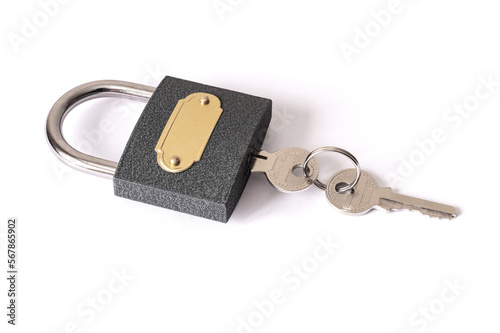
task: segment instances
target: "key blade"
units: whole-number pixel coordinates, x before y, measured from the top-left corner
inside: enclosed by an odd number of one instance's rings
[[[251,173],[265,173],[267,179],[272,186],[279,191],[287,193],[299,192],[310,187],[317,178],[319,171],[318,163],[315,159],[311,159],[308,167],[310,171],[307,177],[303,177],[297,176],[293,173],[296,168],[301,167],[309,153],[306,149],[295,147],[290,147],[271,153],[263,150],[251,156],[250,169]]]
[[[457,216],[457,212],[455,208],[451,206],[416,198],[399,194],[392,192],[392,188],[379,188],[377,192],[379,200],[378,206],[388,211],[395,210],[401,210],[418,211],[424,215],[441,219],[453,219]]]
[[[275,159],[274,155],[266,151],[262,150],[259,152],[251,156],[250,171],[253,173],[264,173],[270,170],[272,167],[274,163]]]

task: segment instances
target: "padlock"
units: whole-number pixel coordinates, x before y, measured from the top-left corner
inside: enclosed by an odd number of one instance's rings
[[[235,208],[249,177],[249,162],[252,155],[260,150],[271,119],[272,101],[268,99],[166,76],[157,88],[120,81],[96,81],[75,88],[64,95],[56,102],[49,114],[46,129],[48,141],[56,155],[65,163],[74,168],[93,174],[113,178],[114,193],[118,196],[221,222],[227,222]],[[81,103],[99,97],[122,97],[148,101],[135,127],[118,163],[91,156],[78,151],[66,142],[61,131],[64,118],[72,108]]]

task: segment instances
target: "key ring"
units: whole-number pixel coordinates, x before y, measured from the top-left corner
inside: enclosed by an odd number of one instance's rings
[[[342,187],[338,189],[339,192],[343,192],[351,190],[355,186],[356,186],[361,176],[361,169],[358,161],[352,154],[345,150],[340,148],[331,146],[326,146],[328,147],[323,147],[313,150],[307,157],[303,165],[304,170],[307,178],[308,176],[308,169],[307,167],[310,160],[315,156],[323,152],[336,152],[341,154],[345,156],[350,159],[353,163],[356,169],[356,177],[354,181],[350,184],[346,186]],[[318,179],[314,180],[314,185],[323,190],[326,190],[327,186]]]

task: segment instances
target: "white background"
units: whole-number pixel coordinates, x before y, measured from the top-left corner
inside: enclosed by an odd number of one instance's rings
[[[500,82],[500,57],[498,5],[490,0],[459,1],[401,0],[397,12],[380,29],[371,13],[390,8],[390,1],[308,1],[222,0],[228,7],[224,13],[216,11],[213,0],[185,1],[73,1],[48,8],[52,15],[49,19],[38,1],[3,1],[0,9],[1,37],[1,226],[0,233],[2,270],[6,271],[5,236],[7,217],[19,217],[19,268],[18,327],[6,325],[7,284],[4,278],[0,284],[1,332],[404,332],[446,332],[499,331],[500,292],[498,202],[498,160],[500,85],[463,118],[447,110],[466,101],[473,103],[481,77]],[[323,192],[315,188],[292,196],[275,191],[262,175],[252,175],[231,220],[226,225],[115,197],[111,181],[65,168],[47,148],[44,125],[51,106],[66,91],[88,81],[113,78],[156,86],[165,74],[273,99],[273,120],[263,148],[271,152],[291,145],[310,149],[328,145],[343,147],[357,156],[363,169],[374,174],[382,186],[392,185],[397,192],[455,205],[461,214],[454,221],[431,219],[414,212],[385,213],[378,211],[359,217],[341,215],[327,201]],[[103,99],[74,110],[63,128],[69,142],[89,153],[117,161],[144,104]],[[350,163],[339,155],[320,155],[322,181]],[[313,257],[321,239],[340,244],[331,254],[322,249],[320,263]],[[300,279],[289,270],[304,265],[310,273]],[[430,145],[428,141],[438,128],[446,139]],[[123,271],[131,278],[124,287],[113,277]],[[282,291],[281,304],[269,305],[272,292]],[[358,51],[347,58],[341,49],[350,43]],[[101,303],[95,311],[87,304],[94,297]],[[369,43],[358,32],[370,27]],[[28,30],[26,21],[38,24],[38,31]],[[416,142],[427,142],[426,155]],[[449,284],[459,284],[459,290],[449,290]],[[266,306],[260,311],[255,302]]]

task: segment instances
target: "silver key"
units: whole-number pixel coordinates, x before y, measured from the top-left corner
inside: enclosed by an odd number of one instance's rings
[[[317,162],[314,158],[308,163],[309,177],[298,177],[293,174],[294,169],[301,167],[310,151],[300,148],[294,147],[280,150],[274,153],[270,153],[266,151],[261,151],[253,157],[251,168],[251,172],[256,172],[265,173],[268,180],[274,188],[280,191],[289,193],[301,191],[310,187],[317,178],[319,173],[319,167]]]
[[[433,217],[452,219],[456,217],[457,213],[454,207],[398,194],[392,192],[392,189],[388,187],[380,188],[374,178],[363,170],[359,181],[350,193],[338,193],[336,187],[351,183],[355,179],[356,173],[355,169],[347,169],[336,173],[328,182],[326,191],[327,197],[331,204],[337,208],[343,213],[357,215],[363,214],[375,208],[379,208],[387,211],[396,210],[416,210],[426,215]]]

